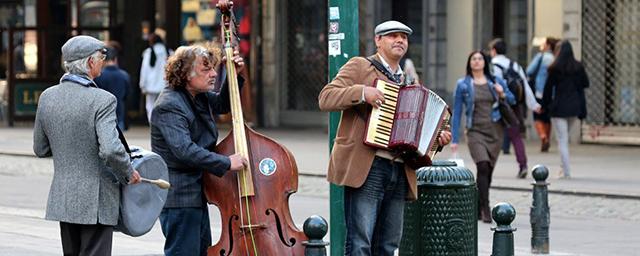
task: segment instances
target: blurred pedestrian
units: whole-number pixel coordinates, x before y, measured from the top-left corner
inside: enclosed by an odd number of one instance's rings
[[[489,44],[490,53],[492,58],[491,61],[494,76],[503,79],[516,99],[516,104],[512,107],[514,112],[517,116],[519,121],[519,125],[513,125],[506,127],[503,144],[503,151],[508,152],[510,141],[513,145],[519,168],[516,176],[519,178],[526,178],[528,167],[526,153],[521,133],[525,132],[525,126],[524,122],[526,118],[526,108],[537,112],[541,111],[541,107],[536,101],[532,91],[527,82],[526,77],[522,68],[519,64],[511,60],[505,56],[507,49],[506,43],[502,38],[498,38],[491,41]]]
[[[132,168],[129,156],[119,138],[116,126],[116,98],[109,93],[98,88],[92,79],[100,75],[106,51],[104,43],[90,36],[75,36],[67,41],[62,47],[62,57],[66,71],[58,85],[47,88],[40,96],[34,124],[33,147],[34,153],[39,157],[53,157],[54,172],[46,209],[46,220],[60,221],[60,233],[64,255],[111,255],[113,228],[118,222],[120,198],[120,186],[140,182],[140,175]]]
[[[122,130],[126,130],[125,122],[126,114],[126,99],[130,85],[130,78],[129,74],[118,66],[118,50],[114,47],[107,47],[106,57],[103,69],[101,75],[95,78],[95,83],[101,88],[116,96],[117,102],[116,114],[118,127]]]
[[[570,178],[569,143],[570,129],[578,119],[584,119],[587,114],[585,93],[584,89],[589,87],[589,80],[582,64],[575,59],[571,44],[568,40],[563,40],[557,43],[555,51],[555,59],[548,69],[548,78],[544,87],[543,100],[544,111],[549,114],[561,157],[561,165],[562,171],[558,174],[560,178]]]
[[[458,145],[460,139],[459,132],[463,111],[465,115],[467,142],[471,156],[477,167],[478,206],[479,205],[478,219],[490,224],[491,218],[489,203],[489,189],[491,185],[492,176],[501,148],[503,137],[503,127],[501,121],[501,116],[496,103],[499,98],[505,98],[510,105],[515,103],[514,97],[507,87],[505,81],[500,78],[494,78],[490,71],[488,58],[482,51],[473,51],[468,58],[466,66],[466,75],[458,80],[454,94],[454,106],[452,120],[452,132],[453,138],[451,146],[452,153],[457,155]]]
[[[554,61],[553,51],[558,40],[552,37],[546,37],[539,47],[540,52],[536,54],[529,64],[526,72],[529,79],[528,83],[533,89],[536,100],[539,104],[542,104],[542,100],[545,84],[548,77],[548,67]],[[550,140],[551,122],[548,113],[544,112],[537,113],[533,112],[534,125],[539,138],[541,142],[541,152],[548,152],[550,144]]]
[[[166,60],[170,54],[169,49],[164,44],[162,40],[156,33],[150,34],[148,39],[149,47],[145,49],[142,55],[143,58],[140,73],[140,79],[139,83],[142,93],[145,94],[145,104],[148,120],[150,122],[152,112],[154,104],[159,94],[166,86],[166,82],[164,76],[164,69],[166,64]]]
[[[401,59],[400,64],[401,68],[405,71],[405,76],[406,84],[412,85],[415,84],[420,84],[420,79],[415,66],[412,60],[407,56],[404,57],[406,58]]]

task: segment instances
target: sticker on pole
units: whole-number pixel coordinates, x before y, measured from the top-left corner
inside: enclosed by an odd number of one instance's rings
[[[261,160],[259,164],[259,169],[262,174],[266,176],[269,176],[275,173],[277,168],[277,164],[276,163],[273,159],[269,158],[265,158]]]
[[[340,40],[330,40],[328,41],[329,45],[328,54],[331,56],[337,56],[341,54],[341,44]]]
[[[329,22],[329,32],[330,34],[334,34],[339,32],[339,23],[337,22]]]
[[[330,7],[329,10],[329,19],[332,20],[336,20],[340,19],[339,11],[339,7]]]

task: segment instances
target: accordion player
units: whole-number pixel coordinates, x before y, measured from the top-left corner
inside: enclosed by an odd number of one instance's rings
[[[438,141],[440,132],[448,126],[451,114],[446,102],[435,93],[420,85],[400,86],[377,78],[372,85],[384,94],[384,104],[377,108],[373,108],[367,120],[366,131],[364,141],[366,145],[391,151],[395,155],[402,157],[406,164],[415,169],[432,164],[432,160],[437,152],[441,150]]]

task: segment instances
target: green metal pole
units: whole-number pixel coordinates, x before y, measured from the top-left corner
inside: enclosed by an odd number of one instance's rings
[[[358,0],[328,0],[328,5],[329,9],[328,16],[329,27],[328,36],[328,44],[329,82],[335,77],[341,67],[352,57],[359,55],[358,12]],[[344,190],[342,186],[330,184],[330,255],[344,255],[344,243],[346,235],[346,231],[344,219]],[[329,151],[333,146],[333,141],[336,135],[337,129],[341,116],[341,112],[331,112],[329,119]]]

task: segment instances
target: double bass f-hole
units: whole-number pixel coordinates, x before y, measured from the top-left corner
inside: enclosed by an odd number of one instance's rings
[[[309,239],[297,228],[291,217],[288,200],[291,194],[297,192],[298,180],[298,172],[294,157],[286,148],[272,139],[256,132],[245,124],[241,107],[240,92],[233,55],[237,42],[235,19],[232,9],[232,2],[220,1],[217,5],[222,15],[221,24],[221,38],[223,38],[224,53],[227,57],[225,62],[232,120],[232,131],[215,147],[215,152],[222,155],[240,154],[249,160],[249,164],[241,172],[228,171],[221,178],[205,171],[204,180],[204,190],[208,202],[217,206],[221,213],[222,226],[220,240],[208,249],[208,255],[304,255],[304,247],[301,242]],[[265,160],[269,164],[258,165]]]

